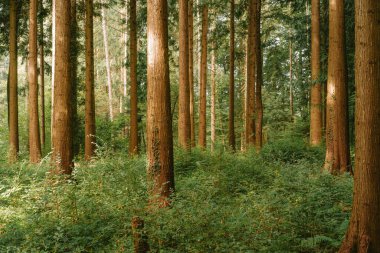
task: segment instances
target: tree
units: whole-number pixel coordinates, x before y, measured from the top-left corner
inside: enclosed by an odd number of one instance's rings
[[[326,149],[325,168],[329,170],[333,173],[343,173],[350,170],[349,144],[348,141],[348,106],[347,101],[348,97],[347,84],[347,78],[345,52],[344,31],[344,0],[330,0],[329,13],[329,40],[328,75],[327,88],[328,92],[327,97],[327,118],[326,141]]]
[[[202,148],[206,148],[206,97],[207,75],[207,44],[208,22],[208,7],[205,3],[202,7],[202,26],[201,49],[202,47],[201,56],[200,76],[201,78],[200,84],[199,113],[199,128],[198,145]]]
[[[70,51],[71,55],[70,65],[71,67],[71,86],[72,94],[71,98],[72,102],[71,104],[72,108],[72,123],[73,145],[73,151],[76,156],[79,152],[80,146],[79,130],[78,105],[78,49],[79,45],[78,40],[78,34],[77,11],[77,0],[71,0],[71,45],[70,43],[71,49]]]
[[[10,17],[9,40],[9,56],[10,60],[9,71],[9,96],[8,100],[9,116],[9,162],[16,162],[19,149],[18,123],[18,106],[17,83],[17,0],[10,0],[10,12],[9,19]]]
[[[355,72],[356,94],[355,135],[355,162],[354,185],[354,197],[352,213],[349,226],[344,240],[339,251],[340,253],[359,252],[367,252],[376,253],[380,252],[380,221],[379,217],[380,209],[380,135],[380,55],[379,51],[380,43],[380,2],[376,0],[355,0]]]
[[[147,75],[148,79],[147,98],[147,143],[148,177],[151,184],[150,193],[159,206],[165,206],[169,205],[169,196],[174,191],[173,148],[172,124],[170,100],[169,60],[168,53],[168,23],[167,0],[148,0],[147,5],[147,35],[148,44]]]
[[[130,80],[131,84],[130,89],[130,135],[129,152],[132,156],[138,154],[138,102],[137,95],[138,97],[137,90],[137,37],[136,4],[136,0],[130,0]]]
[[[94,156],[95,148],[95,136],[96,132],[95,115],[95,105],[94,82],[94,53],[93,30],[93,15],[94,9],[93,4],[93,0],[86,0],[85,5],[86,12],[85,23],[85,47],[86,75],[85,86],[86,84],[85,105],[85,159],[90,160]]]
[[[71,97],[72,94],[71,87],[70,47],[71,36],[70,23],[71,1],[56,1],[55,6],[56,28],[55,26],[56,37],[55,46],[56,50],[55,55],[55,71],[53,119],[54,125],[52,136],[53,143],[52,144],[53,149],[52,158],[56,165],[56,173],[71,174],[73,166],[72,134],[71,127],[72,114]]]
[[[44,20],[42,16],[40,19],[40,37],[41,35],[40,44],[40,96],[40,140],[41,146],[45,146],[46,139],[45,122],[45,78],[44,57],[44,31],[43,26]],[[40,1],[40,10],[42,13],[43,9],[43,1]]]
[[[37,57],[37,22],[38,0],[31,0],[29,8],[29,46],[28,69],[29,98],[29,107],[28,105],[29,113],[29,157],[31,163],[38,163],[41,158],[41,148],[39,127],[38,106],[38,80]]]
[[[320,59],[320,0],[312,0],[312,6],[311,43],[312,52],[311,59],[311,69],[312,75],[311,94],[310,117],[310,144],[313,146],[317,146],[321,144],[322,136],[322,102],[320,77],[321,62]]]
[[[235,27],[234,23],[235,7],[235,2],[234,0],[230,0],[230,65],[229,88],[229,145],[234,151],[235,149],[235,138],[234,115],[234,92],[235,86],[234,82],[235,60]]]
[[[254,49],[255,67],[255,76],[256,80],[255,95],[255,110],[256,108],[255,115],[256,122],[255,131],[255,146],[257,151],[261,150],[262,144],[262,129],[263,113],[262,96],[262,92],[261,92],[263,80],[262,67],[262,62],[261,39],[261,30],[260,26],[261,16],[261,0],[255,0],[254,14],[253,19],[255,20],[254,41],[255,51]]]
[[[189,75],[189,45],[188,8],[188,0],[179,0],[179,104],[178,127],[178,139],[180,147],[185,149],[189,149],[191,140],[190,105],[190,98]]]
[[[254,42],[254,34],[255,24],[254,15],[256,6],[255,3],[256,0],[250,0],[248,7],[248,27],[247,50],[247,60],[246,69],[247,73],[246,90],[246,95],[245,126],[245,139],[246,147],[252,146],[255,142],[255,121],[254,117],[255,109],[255,69]]]
[[[189,41],[189,73],[190,105],[190,132],[191,146],[195,146],[195,132],[194,111],[194,36],[194,26],[193,5],[193,0],[189,0],[188,16],[189,32],[188,30],[189,37],[188,35]]]
[[[211,121],[211,151],[213,152],[215,148],[216,134],[216,112],[215,108],[216,100],[216,48],[214,40],[212,43],[211,60]]]

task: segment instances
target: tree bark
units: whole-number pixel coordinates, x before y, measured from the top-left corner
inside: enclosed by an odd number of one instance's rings
[[[72,92],[71,88],[70,45],[71,38],[70,21],[71,1],[56,1],[55,6],[56,28],[55,26],[56,36],[55,73],[53,118],[54,126],[52,134],[53,144],[53,152],[52,157],[54,164],[55,162],[56,173],[71,174],[73,166],[72,135],[71,123],[72,117],[72,113],[71,98]]]
[[[136,20],[136,0],[130,0],[130,65],[130,80],[131,84],[130,89],[130,136],[129,153],[132,155],[137,155],[139,151],[138,146],[138,104],[137,95],[138,97],[137,90],[137,36],[136,31],[137,27]]]
[[[211,61],[211,151],[213,152],[215,148],[216,134],[216,114],[215,110],[216,96],[216,79],[215,81],[216,71],[215,61],[216,55],[215,57],[216,51],[215,43],[214,40],[212,44]]]
[[[255,49],[255,43],[254,39],[255,25],[254,15],[256,6],[255,1],[257,0],[250,0],[248,7],[248,27],[247,50],[247,60],[246,69],[247,73],[246,92],[246,102],[245,135],[246,140],[245,142],[247,148],[255,144],[255,121],[254,117],[255,113],[255,57],[254,53]]]
[[[45,145],[46,140],[45,121],[45,77],[44,62],[44,41],[43,39],[44,37],[43,20],[41,17],[40,24],[40,33],[41,37],[40,44],[40,142],[42,147],[46,146]],[[40,1],[40,6],[42,12],[43,9],[43,3],[44,2]]]
[[[95,115],[95,103],[94,80],[94,52],[93,29],[93,17],[94,11],[93,0],[86,0],[85,5],[86,10],[85,19],[86,28],[85,31],[85,47],[86,77],[85,84],[86,88],[85,101],[85,158],[88,162],[94,156],[96,147],[95,143],[96,139],[95,136],[96,132]]]
[[[356,94],[355,135],[356,135],[355,146],[354,200],[352,213],[349,227],[347,233],[339,251],[341,253],[359,252],[380,253],[380,175],[379,171],[380,167],[380,69],[380,52],[379,54],[380,40],[380,2],[376,0],[355,0],[355,72]]]
[[[10,0],[10,25],[9,32],[10,30],[9,39],[9,56],[10,60],[9,73],[9,102],[8,106],[9,110],[9,162],[16,162],[19,150],[18,122],[18,111],[17,78],[17,0]]]
[[[108,43],[107,24],[104,5],[101,9],[102,24],[103,38],[105,54],[106,67],[107,75],[107,80],[109,109],[109,116],[111,121],[113,121],[113,108],[112,89],[111,70],[110,62],[109,57]],[[102,5],[104,3],[103,0],[101,0]]]
[[[54,94],[55,74],[55,63],[56,55],[55,57],[56,49],[56,42],[55,44],[56,38],[56,12],[55,8],[56,4],[56,0],[52,0],[52,61],[51,86],[51,115],[55,114],[54,113]],[[52,148],[53,142],[53,136],[52,136],[54,125],[54,120],[52,116],[51,117],[51,124],[50,129],[51,137],[50,135],[51,146]]]
[[[208,22],[208,6],[203,4],[202,9],[202,36],[201,45],[202,49],[201,54],[201,61],[200,78],[201,76],[200,85],[200,90],[199,123],[199,129],[198,144],[202,149],[206,149],[206,97],[207,75],[207,44]]]
[[[128,60],[128,19],[128,0],[125,0],[125,19],[126,25],[124,35],[124,53],[123,72],[123,100],[126,104],[127,98],[127,83],[128,75],[127,70],[126,63]]]
[[[77,100],[78,102],[78,77],[77,73],[78,65],[78,34],[77,11],[77,0],[71,0],[71,46],[71,58],[70,62],[71,70],[71,82],[72,98],[71,96],[72,104],[71,102],[72,110],[72,123],[73,145],[73,149],[74,155],[79,154],[80,144],[79,128],[78,109]]]
[[[327,112],[327,148],[326,153],[325,168],[335,174],[350,171],[350,162],[348,136],[348,107],[347,96],[348,98],[347,84],[344,33],[344,0],[330,0],[329,13],[329,42],[328,77]]]
[[[290,121],[293,122],[294,120],[294,105],[293,86],[293,47],[292,38],[290,34],[289,49],[289,77],[290,81],[289,90],[289,101],[290,117]]]
[[[41,158],[41,148],[39,127],[38,104],[38,80],[37,57],[37,22],[38,0],[31,0],[29,7],[29,44],[28,67],[28,74],[29,96],[29,104],[28,108],[29,116],[29,158],[31,163],[38,163]]]
[[[147,73],[148,82],[147,95],[147,142],[148,178],[151,184],[149,190],[153,202],[161,207],[170,205],[169,197],[174,190],[173,149],[173,145],[170,91],[169,68],[168,45],[168,23],[167,0],[148,0],[147,5],[147,26],[148,30]]]
[[[311,52],[312,50],[311,59],[311,70],[312,78],[311,91],[310,124],[310,142],[311,146],[318,146],[321,144],[322,136],[322,105],[321,84],[319,80],[320,76],[321,63],[320,58],[320,0],[312,0],[312,7],[311,42]]]
[[[191,138],[190,105],[190,98],[189,75],[189,38],[188,9],[188,0],[179,0],[179,104],[178,127],[178,136],[179,146],[184,149],[188,150],[191,146]]]
[[[256,78],[255,101],[255,110],[256,108],[255,115],[256,122],[255,131],[255,143],[256,151],[260,151],[262,147],[262,129],[263,113],[262,96],[262,92],[261,92],[263,80],[262,67],[262,61],[261,38],[261,30],[260,26],[261,16],[261,0],[256,0],[255,13],[254,17],[255,23],[254,41],[255,49],[254,55],[255,59],[255,64],[256,68],[255,69]]]
[[[189,0],[188,18],[189,28],[189,76],[190,98],[190,130],[191,146],[194,147],[195,145],[195,131],[194,110],[194,105],[195,101],[194,96],[194,40],[193,36],[194,28],[193,6],[193,0]]]
[[[234,82],[235,60],[235,27],[234,23],[235,9],[235,2],[234,0],[230,0],[230,57],[229,90],[229,145],[232,149],[234,152],[236,147],[235,141],[234,110],[234,105],[235,101],[234,96],[235,82]]]

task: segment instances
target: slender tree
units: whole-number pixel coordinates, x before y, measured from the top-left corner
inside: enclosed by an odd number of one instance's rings
[[[86,88],[85,99],[85,159],[90,160],[94,156],[95,148],[95,136],[96,132],[95,117],[95,104],[94,81],[94,53],[93,30],[93,15],[94,13],[93,0],[86,0],[85,5],[85,10],[86,14],[85,21],[85,51],[86,73],[86,77],[85,84]]]
[[[293,46],[292,35],[290,35],[289,48],[289,89],[289,101],[290,117],[290,121],[293,122],[294,120],[294,103],[293,84]]]
[[[321,65],[320,56],[320,0],[312,0],[312,6],[311,43],[312,54],[311,55],[311,69],[312,75],[311,94],[310,117],[310,144],[313,146],[317,146],[321,144],[322,136],[322,105],[321,84],[319,80],[320,74]]]
[[[186,149],[190,148],[191,137],[190,106],[190,98],[189,75],[189,38],[188,9],[189,4],[187,0],[179,0],[179,103],[178,126],[178,139],[180,147]]]
[[[125,101],[126,103],[127,97],[127,83],[128,75],[127,70],[126,63],[128,60],[128,17],[128,0],[125,0],[125,23],[126,25],[125,30],[123,35],[124,43],[124,60],[122,64],[123,64],[123,101]]]
[[[160,206],[166,206],[170,204],[169,200],[170,194],[174,191],[173,148],[172,124],[170,100],[169,60],[168,53],[168,8],[166,0],[148,0],[147,5],[148,50],[147,69],[148,86],[147,91],[147,148],[148,170],[148,177],[151,184],[150,193],[154,201]]]
[[[235,24],[234,20],[235,12],[235,2],[234,0],[230,0],[230,60],[229,93],[229,146],[233,149],[231,150],[235,150],[236,146],[235,142],[235,138],[234,115],[234,105],[235,101],[234,96],[235,85],[234,81],[235,63]]]
[[[9,44],[9,95],[8,99],[9,117],[9,161],[14,163],[17,159],[17,155],[19,150],[18,121],[18,106],[17,83],[17,0],[10,0],[10,13]]]
[[[189,33],[188,39],[189,37],[189,73],[190,105],[190,130],[191,146],[195,146],[195,132],[194,111],[194,105],[195,101],[194,96],[194,36],[194,26],[193,5],[193,0],[189,0],[188,19],[189,29],[188,33]]]
[[[245,126],[245,142],[247,147],[251,146],[255,144],[255,121],[254,117],[255,113],[255,73],[254,40],[255,24],[254,15],[256,6],[255,3],[256,0],[250,0],[248,6],[248,26],[247,49],[247,60],[246,69],[247,73],[246,90],[246,95]]]
[[[255,146],[257,151],[261,150],[262,144],[262,129],[263,113],[262,96],[262,92],[261,92],[263,80],[262,65],[261,37],[260,20],[261,22],[261,0],[255,0],[255,5],[254,9],[255,13],[253,18],[255,21],[254,44],[255,48],[254,52],[255,64],[255,75],[256,79],[255,96],[255,110],[256,108],[255,115],[256,122],[255,131]]]
[[[199,128],[198,145],[202,148],[206,148],[206,97],[207,75],[207,44],[208,22],[208,7],[205,3],[202,7],[202,35],[201,44],[202,48],[201,55],[201,62],[200,75],[201,79],[200,86],[200,96],[199,101],[200,99],[199,112]]]
[[[346,235],[339,252],[342,253],[363,252],[380,253],[380,221],[379,217],[380,211],[380,125],[380,55],[379,51],[380,45],[380,2],[376,0],[355,0],[355,81],[356,85],[355,144],[354,198],[351,219]]]
[[[215,108],[216,100],[216,62],[215,64],[216,58],[216,48],[214,40],[212,43],[211,60],[211,121],[211,151],[213,152],[215,148],[216,134],[216,112]]]
[[[56,5],[56,0],[52,0],[52,60],[51,67],[52,65],[51,82],[51,115],[55,114],[54,113],[54,94],[55,74],[55,61],[56,57],[55,55],[56,51],[55,46],[56,48],[56,42],[55,44],[56,38],[56,9],[55,11]],[[50,138],[51,142],[51,145],[53,145],[53,136],[52,136],[54,125],[54,119],[55,118],[51,117],[51,125],[50,129],[51,134]]]
[[[29,158],[31,163],[38,163],[41,158],[41,148],[39,127],[38,106],[38,80],[37,57],[37,24],[38,0],[31,0],[29,7],[29,44],[28,67],[29,103],[28,110],[29,108]]]
[[[342,173],[350,170],[349,144],[348,141],[348,106],[347,99],[348,95],[347,86],[347,80],[344,35],[344,0],[330,0],[329,13],[329,37],[328,78],[327,87],[328,91],[327,98],[327,116],[326,149],[325,168],[329,170],[333,173]]]
[[[40,36],[41,38],[39,42],[40,44],[40,73],[39,71],[40,77],[40,138],[41,146],[44,147],[45,145],[46,140],[45,121],[45,81],[44,54],[44,38],[43,19],[41,16],[40,23]],[[42,13],[43,7],[43,1],[40,1],[40,10]]]
[[[137,88],[137,37],[136,4],[136,0],[130,0],[130,80],[131,84],[130,89],[130,135],[129,152],[132,156],[138,154],[138,111]]]
[[[55,8],[56,25],[55,29],[56,35],[55,71],[53,119],[54,125],[52,136],[53,142],[52,144],[53,148],[52,158],[56,165],[56,173],[71,174],[73,166],[72,133],[71,126],[72,114],[71,97],[72,93],[71,88],[70,46],[71,38],[70,21],[71,1],[55,1]]]

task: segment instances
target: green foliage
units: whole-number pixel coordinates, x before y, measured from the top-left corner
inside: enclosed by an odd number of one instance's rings
[[[70,181],[60,180],[49,175],[49,157],[39,166],[28,166],[24,161],[9,167],[2,165],[0,171],[0,252],[132,252],[131,219],[135,214],[144,219],[151,249],[156,252],[336,252],[347,226],[351,202],[352,179],[348,176],[335,177],[320,171],[322,150],[306,148],[302,138],[285,139],[268,143],[259,156],[253,150],[243,154],[235,154],[221,151],[212,154],[196,149],[189,153],[179,150],[175,152],[176,191],[171,208],[155,210],[147,208],[148,197],[146,193],[145,156],[133,160],[120,153],[102,152],[99,157],[91,163],[79,162]]]

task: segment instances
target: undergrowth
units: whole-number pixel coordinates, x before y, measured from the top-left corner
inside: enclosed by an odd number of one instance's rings
[[[175,158],[176,191],[171,209],[149,210],[145,207],[148,200],[146,193],[145,156],[130,160],[125,154],[104,152],[91,163],[78,162],[72,180],[62,182],[49,176],[49,156],[39,165],[33,166],[23,162],[13,165],[0,164],[0,252],[133,252],[130,221],[134,215],[144,219],[150,247],[155,252],[336,252],[348,223],[352,199],[352,180],[348,175],[336,177],[321,171],[323,150],[308,148],[302,139],[282,140],[268,144],[259,155],[254,151],[238,154],[220,151],[213,153],[194,150],[189,154],[176,149]]]

